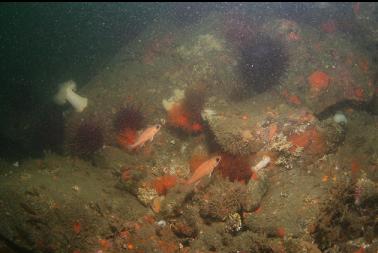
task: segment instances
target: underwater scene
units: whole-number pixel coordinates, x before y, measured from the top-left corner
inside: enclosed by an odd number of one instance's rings
[[[1,3],[0,10],[1,91],[0,96],[0,253],[177,253],[378,253],[378,4],[361,2],[334,3],[330,2],[296,3],[158,3]]]

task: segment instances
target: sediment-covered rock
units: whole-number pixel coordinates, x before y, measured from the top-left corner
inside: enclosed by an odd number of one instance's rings
[[[304,234],[307,229],[313,224],[320,211],[319,203],[327,196],[328,187],[325,185],[319,186],[320,178],[306,172],[302,172],[298,167],[291,170],[277,173],[274,177],[274,181],[270,185],[269,190],[262,200],[258,210],[250,214],[244,219],[246,227],[255,232],[263,232],[275,236],[283,237],[284,236],[292,236],[296,237]],[[320,172],[314,172],[316,176]]]
[[[244,211],[249,212],[255,211],[259,206],[264,196],[268,190],[268,186],[269,186],[267,177],[266,177],[265,173],[259,173],[257,180],[250,180],[246,186],[246,196],[244,202],[242,203],[243,209]]]
[[[101,249],[98,240],[104,240],[116,230],[121,229],[122,224],[128,220],[135,219],[147,212],[133,196],[119,190],[114,187],[116,179],[109,171],[94,167],[86,162],[69,158],[64,158],[57,156],[49,155],[45,160],[32,160],[23,164],[19,168],[3,169],[0,177],[2,194],[0,200],[2,207],[0,211],[1,221],[0,234],[21,248],[37,252],[53,251],[58,252],[69,252],[77,250],[88,252]]]
[[[203,118],[208,122],[210,129],[213,133],[217,142],[224,151],[236,155],[244,155],[254,153],[260,151],[269,151],[278,152],[287,156],[298,157],[302,158],[306,160],[313,161],[334,149],[335,145],[340,144],[340,137],[334,137],[342,135],[341,129],[337,128],[337,125],[333,127],[328,124],[322,124],[307,108],[298,108],[290,106],[283,102],[280,97],[265,93],[258,96],[253,100],[244,101],[230,105],[222,101],[214,102],[203,110]]]
[[[221,180],[215,182],[208,187],[201,195],[197,196],[200,202],[200,214],[203,218],[216,220],[220,221],[224,221],[228,216],[241,211],[242,205],[241,204],[245,197],[243,189],[244,186],[239,183],[232,183],[226,180]],[[229,189],[226,191],[223,189]]]

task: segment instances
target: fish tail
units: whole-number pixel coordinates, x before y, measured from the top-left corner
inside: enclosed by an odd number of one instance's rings
[[[129,150],[133,150],[137,148],[138,146],[137,147],[136,143],[129,145],[128,148]]]

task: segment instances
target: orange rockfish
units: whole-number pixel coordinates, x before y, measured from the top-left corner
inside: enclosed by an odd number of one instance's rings
[[[144,130],[138,137],[134,144],[130,145],[129,148],[131,149],[135,149],[141,147],[148,141],[152,141],[157,132],[160,130],[161,126],[160,124],[156,124],[156,125],[150,127]]]
[[[194,172],[192,176],[186,182],[186,184],[192,184],[197,182],[203,177],[209,175],[210,177],[213,171],[221,161],[221,156],[214,156],[200,165]]]

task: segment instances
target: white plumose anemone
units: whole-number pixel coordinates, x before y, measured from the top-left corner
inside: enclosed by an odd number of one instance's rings
[[[56,104],[62,105],[66,103],[68,101],[74,108],[77,112],[82,112],[86,107],[88,103],[88,99],[79,95],[75,93],[76,89],[76,83],[72,80],[70,80],[61,84],[60,84],[58,93],[54,96],[54,100]]]
[[[341,112],[336,112],[333,118],[333,120],[337,123],[342,125],[346,125],[347,123],[347,119],[345,115]]]
[[[269,156],[265,155],[262,158],[262,160],[256,164],[256,165],[251,168],[253,171],[258,172],[262,169],[268,166],[268,165],[271,161],[271,158]]]

